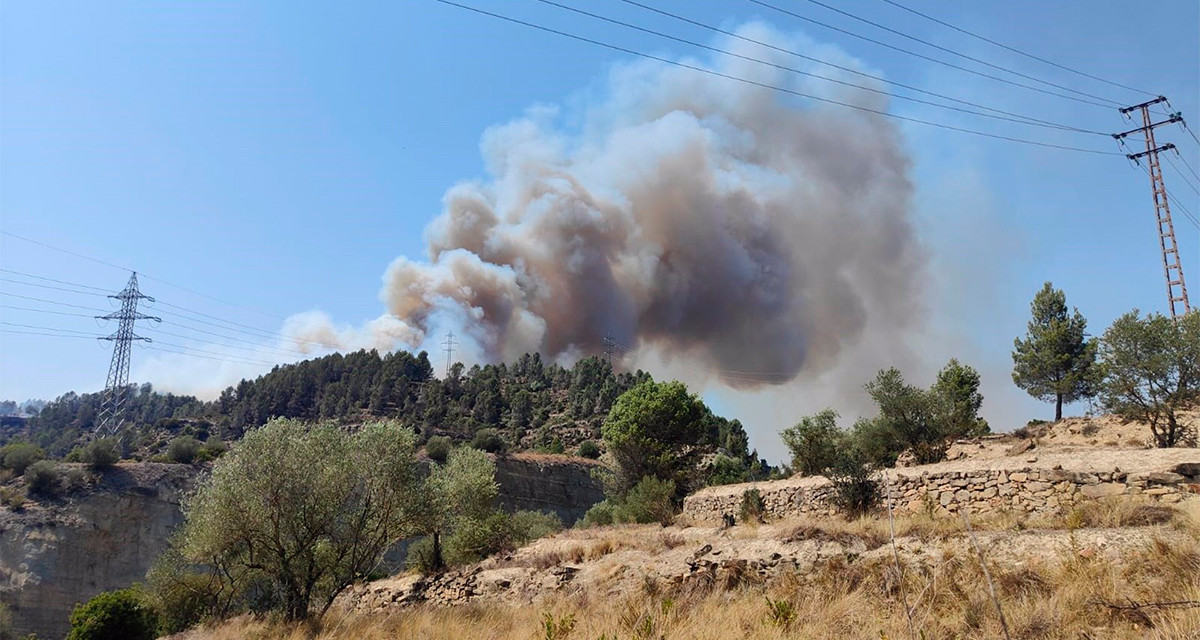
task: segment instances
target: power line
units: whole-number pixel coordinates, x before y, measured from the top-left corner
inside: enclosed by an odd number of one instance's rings
[[[108,294],[85,291],[74,289],[23,281],[5,277],[0,277],[0,281],[34,287],[68,292],[85,295],[89,295],[101,297],[108,297]]]
[[[448,0],[434,0],[440,3],[494,18],[628,54],[711,75],[820,102],[845,107],[864,112],[909,122],[996,139],[1042,147],[1100,155],[1125,155],[1118,153],[1056,144],[1007,136],[910,117],[821,97],[782,87],[752,80],[612,44],[503,15]]]
[[[902,37],[979,64],[1052,87],[1104,102],[1108,102],[1115,106],[1120,106],[1118,102],[1035,77],[976,58],[889,27],[854,14],[837,8],[818,0],[805,0],[809,2],[853,19]]]
[[[107,296],[111,290],[103,288],[45,277],[3,268],[0,268],[0,272],[3,272],[11,274],[39,280],[48,281],[80,288],[90,289],[100,292]]]
[[[91,314],[84,314],[80,313],[64,312],[26,307],[7,305],[0,305],[0,309],[8,309],[26,311],[49,314],[80,317],[91,318],[95,317]]]
[[[1162,156],[1168,163],[1176,173],[1181,180],[1194,192],[1200,195],[1200,191],[1195,184],[1192,183],[1191,178],[1179,168],[1171,159],[1169,153]]]
[[[98,309],[94,307],[89,307],[53,301],[35,297],[27,296],[0,291],[0,296],[5,296],[50,304],[67,307],[89,310],[104,313],[108,312],[110,310]]]
[[[0,234],[6,235],[29,243],[123,271],[131,272],[135,270],[56,246],[18,234],[7,231],[0,230]],[[180,290],[230,306],[241,308],[263,315],[277,319],[284,319],[283,317],[251,307],[234,302],[227,301],[163,279],[141,272],[143,277]]]
[[[895,0],[881,0],[891,5],[962,33],[984,41],[1007,50],[1066,71],[1124,89],[1153,96],[1157,94],[1102,78],[1052,61],[1010,46],[944,21],[906,6]]]
[[[968,68],[893,45],[825,23],[760,0],[747,0],[747,1],[801,20],[815,24],[874,44],[941,65],[968,73],[1026,89],[1083,103],[1110,109],[1120,104],[1114,101],[1106,100],[1102,103],[1044,89]]]
[[[720,34],[780,52],[821,65],[926,95],[1004,115],[1068,130],[1092,133],[1091,131],[1000,109],[938,93],[869,73],[823,60],[789,49],[702,22],[633,0],[619,0],[624,3]]]
[[[1111,135],[1104,132],[1078,128],[1072,126],[1033,120],[1019,116],[1010,117],[947,105],[841,80],[727,50],[665,33],[598,14],[559,3],[554,0],[535,0],[541,3],[556,7],[595,19],[724,55],[753,62],[796,74],[811,77],[833,83],[887,96],[894,98],[968,114],[1026,125],[1065,130],[1104,136]]]
[[[99,336],[69,335],[54,333],[39,332],[19,330],[0,329],[0,333],[14,334],[31,335],[66,338],[70,338],[93,339],[101,337]]]
[[[165,349],[157,346],[144,346],[141,348],[157,351],[176,354],[194,358],[199,358],[236,364],[261,364],[264,366],[276,366],[269,363],[258,363],[247,361],[243,361],[232,359],[225,357],[213,357],[169,349]],[[32,335],[61,338],[90,339],[88,340],[104,337],[99,335],[72,335],[39,331],[33,331],[6,329],[0,329],[0,333],[9,334]]]

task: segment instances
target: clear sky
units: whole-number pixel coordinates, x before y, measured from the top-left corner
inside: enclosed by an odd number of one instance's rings
[[[161,301],[272,333],[293,313],[319,309],[348,327],[380,316],[380,275],[396,256],[424,259],[423,228],[440,211],[443,194],[456,182],[487,177],[479,142],[484,131],[542,104],[582,110],[612,66],[629,63],[628,55],[470,13],[428,0],[339,3],[254,2],[40,2],[16,0],[0,3],[0,229],[147,274],[141,288]],[[937,289],[930,302],[930,329],[985,376],[985,415],[1005,429],[1052,410],[1014,389],[1007,379],[1012,338],[1024,331],[1029,300],[1044,280],[1052,280],[1089,319],[1095,334],[1129,308],[1165,311],[1165,294],[1147,178],[1122,157],[1072,153],[901,123],[916,193],[914,213]],[[1105,0],[972,2],[906,0],[906,4],[1014,47],[1117,82],[1169,96],[1172,106],[1200,128],[1200,5],[1190,0],[1158,2],[1151,13],[1136,3]],[[1109,133],[1130,127],[1118,113],[966,75],[739,0],[660,0],[654,5],[731,29],[754,19],[844,51],[866,68],[893,80],[1000,108]],[[0,332],[0,399],[51,398],[68,390],[102,389],[110,354],[89,340]],[[1112,99],[1137,103],[1143,95],[1088,80],[944,28],[878,0],[848,0],[836,6],[963,53]],[[685,45],[599,23],[532,0],[465,0],[465,3],[669,57],[712,57]],[[0,264],[4,269],[116,291],[128,273],[5,235],[0,236]],[[892,103],[890,113],[1113,152],[1112,139],[989,122],[920,105]],[[98,333],[110,331],[89,318],[12,309],[77,310],[6,295],[3,322]],[[698,41],[712,42],[712,34],[612,0],[561,1]],[[801,0],[773,0],[774,5],[885,41],[949,59],[946,55]],[[104,298],[14,283],[31,279],[0,272],[0,292],[71,304],[108,307]],[[1193,298],[1200,298],[1200,231],[1177,212],[1176,227]],[[779,414],[759,425],[746,416],[754,445],[778,453],[774,432],[795,418]],[[1200,168],[1200,146],[1178,127],[1163,127],[1159,141],[1177,143],[1192,167]],[[157,341],[219,351],[197,329],[175,328],[183,337],[155,336]],[[1168,186],[1193,213],[1200,214],[1200,198],[1168,167]],[[705,390],[718,409],[737,415],[732,393]],[[187,373],[171,377],[160,365],[152,382],[184,389]],[[145,359],[163,355],[135,350],[134,378]],[[247,344],[247,359],[265,358]]]

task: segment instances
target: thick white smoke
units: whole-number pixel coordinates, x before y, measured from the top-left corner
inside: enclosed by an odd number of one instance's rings
[[[782,383],[802,372],[815,374],[833,368],[845,348],[862,343],[871,330],[871,343],[905,335],[920,309],[925,258],[910,221],[909,161],[895,126],[878,115],[806,101],[764,88],[657,63],[638,63],[617,67],[608,78],[605,96],[584,113],[581,126],[567,130],[555,109],[538,108],[525,117],[485,132],[481,146],[491,178],[456,185],[445,194],[443,212],[427,226],[428,261],[397,258],[387,270],[382,296],[389,312],[419,343],[427,332],[442,330],[433,319],[453,316],[490,360],[508,360],[530,350],[552,357],[601,351],[606,335],[620,344],[717,373],[732,387],[766,381]],[[707,64],[719,72],[882,110],[888,107],[880,95],[821,83],[752,62],[721,59]],[[741,28],[745,36],[811,52],[814,45],[755,24]],[[735,41],[720,43],[746,54],[795,66],[796,60]]]

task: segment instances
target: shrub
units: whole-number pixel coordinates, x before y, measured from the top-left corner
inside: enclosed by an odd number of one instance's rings
[[[169,548],[156,562],[147,575],[150,597],[160,615],[158,632],[164,634],[180,633],[196,625],[206,618],[221,615],[221,585],[217,572],[210,568],[198,569],[180,556],[177,550]]]
[[[510,535],[508,515],[498,511],[483,518],[461,522],[445,540],[445,563],[449,566],[455,566],[477,561],[504,550],[510,550],[513,546]]]
[[[109,437],[94,440],[85,447],[83,453],[83,461],[87,463],[94,469],[98,470],[113,466],[121,458],[119,443],[116,438]]]
[[[520,546],[562,530],[563,526],[562,520],[555,514],[527,510],[514,512],[510,517],[510,530],[515,545]]]
[[[431,573],[437,569],[437,560],[432,537],[422,537],[409,545],[405,559],[405,565],[408,569],[417,571],[423,574]]]
[[[581,443],[578,450],[578,455],[584,458],[595,459],[599,458],[601,454],[601,450],[598,444],[590,440],[588,440]]]
[[[673,500],[676,488],[673,480],[663,480],[653,476],[647,476],[634,486],[614,509],[614,521],[619,522],[645,523],[658,522],[666,526],[673,521],[677,509]]]
[[[44,452],[35,445],[28,443],[12,443],[0,448],[0,461],[4,468],[12,470],[14,474],[19,475],[23,474],[29,465],[44,458]]]
[[[2,487],[0,490],[0,504],[15,511],[21,510],[24,506],[27,500],[26,496],[18,489],[10,487]]]
[[[196,456],[195,462],[208,462],[216,459],[228,451],[228,445],[218,438],[210,438],[199,451]]]
[[[184,464],[189,464],[194,461],[202,446],[199,440],[191,436],[181,436],[173,439],[168,445],[167,454],[168,458],[173,462]]]
[[[429,438],[425,446],[426,455],[431,459],[439,463],[444,463],[449,455],[451,448],[451,440],[445,436],[434,436]]]
[[[740,520],[743,522],[762,522],[765,515],[765,505],[760,492],[757,488],[752,488],[744,491],[742,495],[740,506]]]
[[[878,481],[873,478],[874,469],[856,452],[847,452],[835,466],[829,468],[826,473],[833,486],[832,503],[850,519],[869,513],[879,502],[881,497]]]
[[[604,526],[612,525],[614,522],[614,509],[612,504],[607,500],[603,500],[590,507],[578,524],[581,527]]]
[[[492,453],[497,453],[503,451],[505,447],[504,442],[496,429],[490,428],[486,428],[478,430],[470,443],[473,448]]]
[[[77,491],[83,488],[87,483],[88,475],[83,469],[77,468],[69,468],[63,475],[63,479],[66,491],[71,492]]]
[[[94,597],[86,603],[76,606],[70,617],[71,629],[65,640],[153,640],[157,637],[158,615],[142,594],[133,588],[116,591],[104,592]]]
[[[743,462],[735,458],[722,454],[718,454],[709,466],[708,486],[715,486],[740,483],[748,480],[748,470]]]
[[[26,470],[24,475],[29,491],[33,493],[45,496],[56,496],[60,487],[60,474],[54,464],[49,461],[43,460],[31,464]]]

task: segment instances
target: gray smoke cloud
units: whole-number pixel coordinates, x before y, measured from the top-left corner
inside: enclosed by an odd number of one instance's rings
[[[818,374],[837,366],[839,354],[852,345],[903,336],[921,313],[926,258],[911,221],[910,163],[895,125],[879,115],[804,100],[767,89],[654,62],[617,66],[572,128],[556,109],[543,107],[485,133],[481,145],[490,178],[456,185],[445,194],[442,213],[426,227],[427,261],[397,258],[387,270],[381,295],[389,313],[418,344],[446,317],[456,317],[487,360],[507,360],[531,350],[562,359],[601,351],[606,334],[628,348],[652,351],[717,374],[730,386],[785,382],[799,374]],[[751,62],[726,59],[687,62],[725,73],[883,111],[889,106],[881,95],[822,83]],[[798,36],[786,37],[759,23],[742,26],[742,34],[855,66],[857,61]],[[794,59],[733,40],[719,45],[795,67]]]

